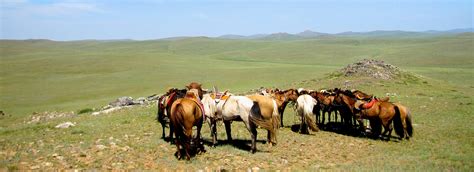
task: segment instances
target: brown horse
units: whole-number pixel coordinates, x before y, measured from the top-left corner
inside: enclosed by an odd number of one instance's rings
[[[279,90],[273,92],[272,97],[276,100],[278,107],[278,112],[280,116],[280,126],[283,127],[284,127],[283,121],[283,117],[284,113],[286,107],[289,102],[293,102],[296,103],[296,101],[299,96],[298,91],[295,89],[289,89],[281,91]]]
[[[355,124],[354,120],[358,119],[357,114],[358,116],[357,109],[355,109],[355,104],[358,99],[353,95],[351,91],[347,90],[344,90],[336,89],[334,90],[336,95],[332,104],[336,107],[340,114],[343,121],[343,123],[346,127],[351,128]],[[365,131],[365,127],[362,120],[357,120],[359,123],[359,128],[361,131]]]
[[[169,115],[171,111],[171,106],[177,99],[182,98],[184,97],[187,91],[186,89],[182,89],[172,88],[168,90],[168,92],[159,98],[158,103],[157,119],[160,123],[162,127],[162,137],[164,140],[165,136],[165,128],[167,127],[167,123],[169,123]],[[172,141],[173,135],[173,127],[170,126],[170,131],[169,135],[170,141]]]
[[[395,127],[394,127],[396,132],[402,136],[399,138],[405,138],[408,140],[411,138],[409,137],[413,137],[413,130],[411,113],[409,109],[403,105],[399,103],[393,103],[394,105],[398,107],[400,114],[400,118],[395,118],[394,123]],[[403,131],[400,130],[400,128],[403,128]],[[403,125],[401,126],[397,126],[401,124]],[[400,120],[402,121],[397,121]]]
[[[327,113],[328,118],[328,122],[331,122],[331,113],[334,112],[335,117],[335,121],[337,121],[337,113],[336,109],[333,105],[333,100],[334,102],[335,95],[332,95],[328,92],[321,90],[323,91],[313,91],[309,93],[310,96],[317,100],[318,104],[316,105],[313,113],[315,113],[317,118],[316,121],[324,126],[325,122],[325,113]],[[322,120],[320,118],[321,116]]]
[[[185,97],[177,100],[172,104],[170,118],[171,123],[174,128],[175,132],[176,139],[175,143],[177,147],[177,152],[176,154],[178,159],[182,159],[180,147],[184,145],[184,147],[186,154],[186,159],[190,161],[190,155],[192,143],[192,127],[195,126],[197,127],[196,143],[201,151],[205,152],[204,147],[201,142],[201,138],[200,134],[203,121],[203,110],[200,104],[198,97],[198,89],[192,89],[186,93]]]
[[[182,89],[172,88],[168,90],[168,92],[159,99],[158,102],[157,120],[161,123],[162,127],[162,138],[165,138],[165,131],[166,125],[169,121],[169,115],[171,112],[171,106],[177,99],[182,98],[184,97],[187,91],[188,90],[193,89],[197,89],[199,97],[199,99],[202,99],[203,89],[202,91],[201,84],[194,82],[193,82],[186,86],[185,85],[186,89]],[[169,138],[172,144],[173,138],[173,128],[171,122],[170,124],[170,131]]]
[[[358,120],[363,119],[370,119],[372,128],[372,132],[376,137],[381,133],[379,125],[382,125],[384,128],[384,132],[381,134],[382,138],[387,138],[385,139],[390,140],[391,133],[393,129],[391,125],[394,121],[396,134],[400,136],[400,140],[404,138],[404,134],[412,135],[412,129],[408,131],[404,129],[404,125],[402,121],[409,121],[411,129],[411,118],[408,120],[402,119],[400,107],[392,103],[385,101],[379,101],[374,97],[368,102],[361,100],[357,100],[365,103],[356,108],[360,109],[360,116],[358,116]],[[403,106],[399,106],[403,108],[404,117],[408,116],[408,110]]]

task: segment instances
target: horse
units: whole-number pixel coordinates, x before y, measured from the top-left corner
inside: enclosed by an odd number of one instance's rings
[[[278,90],[273,92],[272,97],[276,100],[278,107],[278,112],[280,116],[280,126],[283,127],[284,127],[283,121],[283,117],[284,113],[286,107],[289,102],[295,102],[296,104],[296,101],[299,96],[298,91],[295,89],[289,89],[282,91]]]
[[[251,152],[254,153],[256,152],[257,125],[258,125],[268,130],[268,134],[267,138],[269,143],[276,144],[276,130],[278,127],[278,121],[274,118],[278,119],[278,115],[276,107],[276,102],[270,98],[266,97],[266,100],[270,99],[274,105],[270,106],[273,108],[270,119],[268,119],[268,108],[266,104],[262,101],[262,106],[259,105],[259,103],[246,96],[223,95],[219,98],[216,98],[217,104],[217,114],[218,118],[222,118],[223,122],[224,122],[228,141],[232,141],[231,126],[231,121],[243,121],[248,131],[250,132],[252,141]]]
[[[384,128],[384,132],[381,134],[382,138],[386,137],[386,140],[390,140],[391,133],[393,128],[391,124],[394,123],[396,134],[399,135],[399,139],[403,139],[405,132],[404,125],[402,121],[408,121],[406,120],[402,120],[400,107],[390,102],[384,101],[380,101],[374,97],[368,102],[364,100],[356,100],[359,102],[364,102],[362,103],[356,103],[356,108],[360,110],[360,115],[358,116],[358,120],[363,119],[367,119],[371,120],[371,124],[374,136],[377,138],[381,131],[379,125],[382,125]],[[403,108],[403,112],[408,116],[408,112],[405,107],[399,106]],[[411,117],[409,121],[411,127]]]
[[[256,94],[252,95],[245,96],[253,101],[253,105],[251,109],[249,118],[252,123],[257,125],[267,130],[267,140],[270,145],[277,145],[277,137],[276,137],[280,122],[280,117],[278,113],[278,107],[276,101],[272,98]],[[256,141],[257,133],[255,127],[252,131],[254,136],[252,140],[252,152],[254,153],[256,150]]]
[[[411,136],[412,138],[413,136],[413,130],[411,113],[409,109],[403,105],[399,103],[392,103],[397,107],[398,107],[400,114],[400,118],[395,118],[394,123],[395,127],[394,127],[396,132],[399,133],[401,139],[405,138],[405,139],[409,140]],[[400,128],[403,128],[403,131],[400,130]],[[396,126],[399,125],[402,124],[402,126]],[[397,121],[400,120],[402,121]]]
[[[186,154],[186,159],[190,161],[190,155],[192,143],[192,127],[195,126],[197,127],[196,144],[198,145],[199,151],[205,152],[204,146],[201,142],[201,136],[200,134],[202,126],[203,120],[204,110],[201,106],[198,98],[199,94],[197,89],[191,89],[186,93],[185,97],[177,100],[172,104],[170,116],[170,121],[175,131],[175,135],[176,139],[175,143],[177,148],[177,152],[176,155],[178,159],[182,159],[180,147],[184,145],[184,147]]]
[[[202,91],[201,84],[195,82],[191,82],[189,85],[185,86],[186,88],[187,89],[182,89],[172,88],[168,90],[168,92],[159,99],[158,102],[157,120],[161,123],[162,129],[162,138],[165,138],[165,132],[166,124],[169,123],[169,115],[171,112],[171,106],[173,102],[180,98],[183,98],[188,90],[193,89],[197,89],[198,93],[200,99],[202,99],[203,89]],[[171,125],[170,128],[169,138],[172,144],[173,138],[173,128]]]
[[[182,98],[184,97],[187,91],[186,89],[182,89],[172,88],[167,91],[167,93],[160,97],[158,101],[157,120],[161,124],[162,128],[162,138],[165,138],[165,128],[167,127],[167,123],[169,123],[169,115],[171,110],[171,106],[177,99]],[[169,137],[171,141],[173,137],[173,130],[171,126],[170,127],[170,130]]]
[[[319,131],[319,130],[312,118],[313,114],[313,111],[314,107],[317,103],[316,99],[312,98],[310,95],[304,94],[306,95],[302,95],[297,98],[297,105],[296,103],[297,108],[296,110],[297,114],[301,117],[300,132],[306,134],[310,132],[308,132],[308,128],[307,125],[313,131]]]
[[[324,90],[320,90],[322,91],[313,91],[309,93],[310,96],[317,100],[318,104],[316,105],[313,113],[315,113],[317,118],[316,121],[321,124],[324,125],[325,121],[325,113],[329,114],[328,115],[328,122],[332,121],[331,120],[331,113],[334,112],[335,117],[335,121],[337,121],[337,114],[336,107],[332,106],[335,96]],[[322,117],[322,121],[321,122],[320,117]]]
[[[214,147],[217,143],[217,128],[216,130],[217,125],[217,121],[222,120],[222,118],[221,117],[217,115],[217,105],[218,101],[222,98],[224,99],[230,96],[231,94],[227,95],[227,90],[223,93],[218,93],[216,88],[214,88],[214,92],[209,94],[204,94],[203,97],[202,101],[204,109],[205,115],[204,113],[205,120],[209,125],[211,131],[212,145]]]
[[[333,102],[333,106],[335,106],[339,112],[343,121],[343,123],[346,127],[351,128],[355,123],[356,119],[358,119],[358,115],[357,110],[354,105],[358,99],[354,96],[350,90],[346,90],[344,91],[336,88],[334,91],[335,91],[335,97]],[[364,132],[365,132],[365,127],[363,122],[362,119],[357,120],[359,124],[359,129]]]

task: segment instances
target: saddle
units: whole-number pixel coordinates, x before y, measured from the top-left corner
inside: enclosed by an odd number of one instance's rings
[[[371,98],[371,101],[367,103],[364,103],[362,106],[363,109],[368,109],[372,107],[377,101],[378,103],[378,99],[377,98],[373,98],[372,100]]]
[[[194,95],[196,94],[192,92],[188,92],[185,97],[186,98],[190,99],[197,104],[200,109],[203,116],[206,117],[205,112],[204,106],[202,102],[201,101],[198,96]]]

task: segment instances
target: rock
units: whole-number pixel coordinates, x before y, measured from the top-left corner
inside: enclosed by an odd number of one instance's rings
[[[111,112],[119,110],[123,108],[123,107],[118,106],[120,107],[115,107],[107,109],[97,112],[92,113],[91,115],[94,115],[107,114]]]
[[[103,145],[97,145],[95,146],[97,150],[103,150],[107,148],[107,146]]]
[[[74,126],[75,126],[75,124],[71,122],[66,122],[59,124],[56,126],[54,127],[57,128],[68,128]]]
[[[112,102],[108,104],[114,107],[122,106],[133,105],[133,98],[131,97],[121,97],[117,99],[113,102]]]
[[[29,124],[34,123],[46,121],[57,118],[65,117],[69,117],[77,115],[73,112],[56,112],[52,111],[54,112],[43,112],[39,113],[37,112],[33,112],[33,113],[28,121],[25,121],[25,123]]]
[[[153,95],[147,97],[146,100],[149,101],[153,101],[158,100],[161,96],[157,94],[153,94]]]
[[[345,76],[364,76],[371,77],[377,79],[389,80],[394,78],[400,76],[401,72],[401,70],[397,67],[390,64],[386,64],[384,61],[372,59],[364,59],[361,61],[357,62],[353,64],[350,64],[341,70],[342,74]]]
[[[133,102],[134,105],[142,105],[146,103],[146,99],[144,97],[140,97],[135,100]]]

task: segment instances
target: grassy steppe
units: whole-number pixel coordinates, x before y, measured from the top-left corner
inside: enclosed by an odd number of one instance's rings
[[[209,88],[213,85],[230,89],[235,92],[244,91],[262,86],[283,86],[288,83],[315,78],[363,58],[383,59],[394,65],[434,78],[469,86],[473,85],[472,77],[474,62],[472,49],[473,45],[473,33],[456,36],[412,39],[376,38],[335,38],[289,41],[226,40],[203,38],[193,38],[173,41],[165,40],[141,41],[88,41],[56,42],[44,40],[14,41],[1,40],[0,83],[1,89],[0,106],[3,111],[9,114],[24,115],[36,111],[56,110],[67,111],[102,105],[119,96],[144,96],[162,92],[169,87],[179,87],[191,81],[199,81]]]
[[[0,82],[0,107],[7,115],[0,118],[0,168],[14,169],[83,168],[200,169],[245,169],[255,167],[267,169],[304,169],[309,170],[328,169],[383,170],[469,171],[474,168],[474,128],[471,124],[473,120],[474,72],[473,33],[453,36],[422,38],[326,38],[310,40],[279,41],[229,40],[194,38],[181,40],[125,41],[88,41],[60,42],[31,40],[27,41],[1,41]],[[92,116],[86,113],[70,118],[60,118],[34,124],[24,124],[29,114],[34,111],[75,111],[86,108],[102,106],[120,96],[144,96],[163,92],[167,87],[182,86],[191,81],[200,81],[207,87],[215,85],[222,89],[227,88],[234,92],[241,92],[262,86],[301,87],[314,89],[342,87],[345,80],[350,80],[350,88],[356,88],[380,96],[390,93],[397,93],[391,100],[405,104],[413,111],[415,136],[412,140],[402,142],[373,140],[323,131],[309,135],[300,135],[285,127],[279,131],[277,147],[269,148],[260,141],[257,146],[260,152],[253,155],[246,150],[250,137],[240,122],[233,123],[233,136],[238,142],[226,144],[223,126],[218,127],[220,145],[215,148],[206,147],[209,152],[198,156],[191,162],[177,161],[174,157],[175,147],[160,139],[162,129],[154,120],[155,106],[141,107],[99,116]],[[365,78],[332,78],[326,74],[363,58],[382,59],[407,71],[421,76],[420,80],[379,81]],[[291,108],[287,108],[285,119],[286,125],[299,122]],[[77,122],[77,126],[65,130],[54,129],[55,125],[65,121]],[[209,141],[209,130],[206,124],[203,130],[205,139]],[[259,130],[258,140],[266,140],[265,131]],[[105,145],[106,149],[99,149],[96,145]]]

